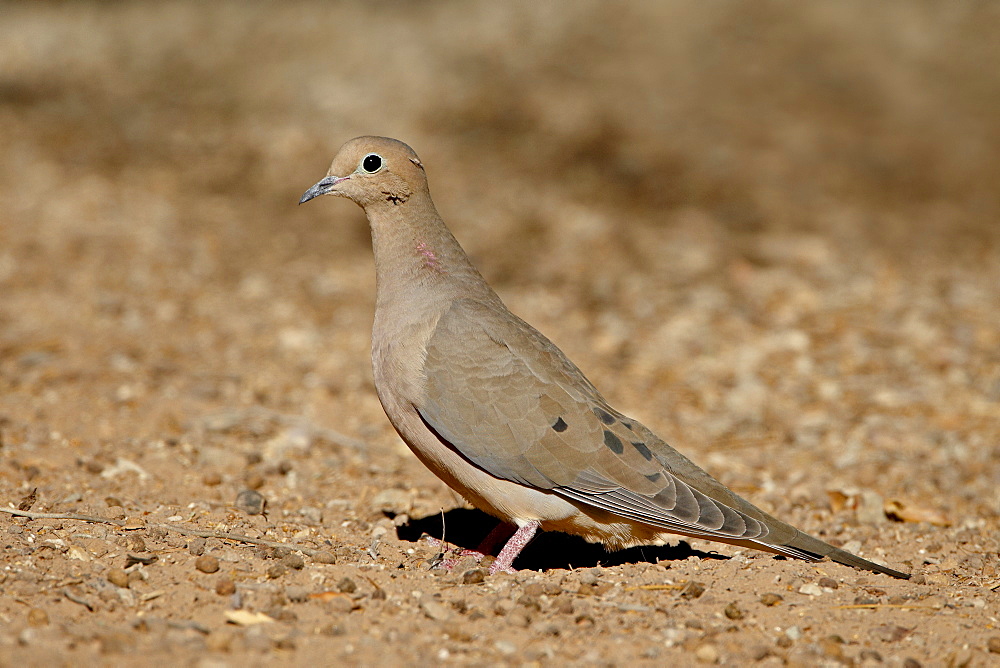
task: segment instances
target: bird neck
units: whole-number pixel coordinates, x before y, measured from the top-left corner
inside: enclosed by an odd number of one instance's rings
[[[470,260],[458,242],[445,225],[430,200],[420,205],[412,200],[398,204],[385,203],[366,208],[371,228],[376,270],[376,301],[379,308],[402,308],[408,310],[418,310],[416,301],[438,301],[443,306],[458,298],[472,298],[500,301]],[[421,304],[426,307],[433,304]]]

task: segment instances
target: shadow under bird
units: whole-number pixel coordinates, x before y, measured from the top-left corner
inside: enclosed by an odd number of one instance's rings
[[[491,566],[491,572],[507,570],[538,529],[571,533],[613,549],[653,543],[675,534],[743,546],[810,561],[826,558],[853,567],[906,579],[909,575],[857,556],[819,540],[770,515],[735,494],[642,425],[612,408],[586,376],[547,338],[508,310],[474,266],[435,210],[422,162],[408,145],[387,137],[359,137],[344,144],[326,176],[303,194],[300,204],[324,194],[348,198],[363,208],[370,224],[375,259],[377,290],[372,345],[374,378],[378,396],[392,425],[424,465],[479,509],[517,527]]]

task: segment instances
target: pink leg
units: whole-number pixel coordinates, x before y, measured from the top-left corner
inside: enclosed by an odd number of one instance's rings
[[[486,555],[491,553],[497,545],[509,539],[515,532],[512,525],[500,521],[481,542],[475,550],[462,550],[461,556],[474,556],[480,560]]]
[[[504,522],[499,522],[481,542],[476,549],[464,549],[459,552],[459,557],[473,557],[478,562],[493,551],[496,546],[508,539],[515,533],[515,527]],[[452,570],[458,563],[459,559],[447,558],[441,561],[437,567],[446,570]],[[431,536],[428,536],[424,539],[443,550],[448,549],[448,544]]]
[[[520,553],[531,541],[540,526],[540,521],[534,520],[525,525],[518,528],[514,534],[505,545],[489,569],[491,575],[501,571],[506,572],[515,572],[512,568],[513,562]]]

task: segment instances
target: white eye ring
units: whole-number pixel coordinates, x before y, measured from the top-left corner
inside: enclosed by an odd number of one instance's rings
[[[367,173],[372,174],[377,172],[382,169],[384,162],[381,156],[375,153],[368,153],[362,160],[360,164],[361,170]]]

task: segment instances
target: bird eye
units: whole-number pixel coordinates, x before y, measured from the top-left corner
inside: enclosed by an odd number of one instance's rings
[[[382,168],[383,164],[382,158],[379,155],[372,153],[365,156],[362,161],[361,166],[364,171],[368,173],[374,173],[378,171]]]

